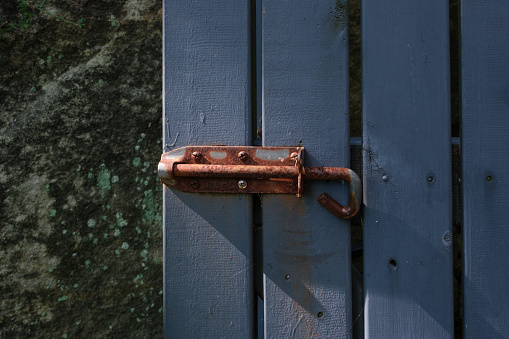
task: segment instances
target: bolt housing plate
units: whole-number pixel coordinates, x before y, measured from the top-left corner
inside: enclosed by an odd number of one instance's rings
[[[302,154],[303,147],[270,147],[242,146],[187,146],[162,154],[161,160],[158,167],[158,174],[162,182],[169,187],[187,192],[206,193],[289,193],[299,194],[298,178],[277,178],[269,176],[271,169],[277,167],[290,167],[297,168],[303,164],[303,156],[291,158],[292,153]],[[199,165],[218,165],[232,170],[229,177],[222,177],[212,171],[206,174],[179,171],[179,164],[188,166]],[[258,176],[251,174],[243,175],[252,166],[263,166],[266,174]],[[245,188],[239,188],[239,178],[248,183]],[[240,152],[245,152],[246,156],[239,157]]]

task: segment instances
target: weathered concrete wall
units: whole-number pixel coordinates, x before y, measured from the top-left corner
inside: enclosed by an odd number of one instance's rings
[[[161,0],[46,0],[41,8],[42,0],[35,0],[23,7],[18,0],[3,0],[0,6],[0,105],[0,338],[74,338],[101,337],[124,338],[153,338],[162,337],[162,259],[161,186],[155,173],[161,150],[161,43]],[[70,12],[65,18],[74,23],[83,18],[85,26],[78,28],[52,16],[58,10],[57,16]]]

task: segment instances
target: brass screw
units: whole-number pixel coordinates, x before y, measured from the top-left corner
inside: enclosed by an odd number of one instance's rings
[[[298,153],[296,152],[292,152],[290,156],[291,160],[296,161],[298,158]]]

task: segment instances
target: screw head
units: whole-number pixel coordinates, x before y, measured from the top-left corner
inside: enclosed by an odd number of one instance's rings
[[[238,185],[239,188],[242,189],[246,189],[248,185],[246,181],[244,180],[239,180]]]
[[[193,160],[198,161],[202,158],[202,154],[199,152],[196,151],[192,153],[192,156]]]
[[[242,151],[238,153],[238,158],[243,161],[246,161],[249,157],[249,155],[244,151]]]
[[[293,152],[292,154],[291,152],[290,158],[294,161],[296,161],[298,158],[298,154],[297,152]]]

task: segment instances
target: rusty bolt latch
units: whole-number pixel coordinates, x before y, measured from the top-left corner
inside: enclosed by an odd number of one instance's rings
[[[302,181],[306,179],[329,180],[343,180],[349,182],[350,186],[349,203],[347,207],[342,206],[326,193],[321,194],[317,201],[333,214],[343,219],[351,218],[359,211],[361,199],[361,183],[357,174],[348,168],[332,167],[303,167],[303,147],[210,146],[188,146],[164,153],[158,166],[158,175],[163,183],[169,187],[188,192],[203,193],[293,193],[300,197],[303,193],[303,186]]]

